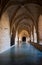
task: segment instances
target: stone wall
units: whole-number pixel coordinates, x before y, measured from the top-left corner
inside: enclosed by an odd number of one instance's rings
[[[10,49],[10,30],[9,19],[7,13],[4,13],[2,16],[1,20],[0,21],[0,53],[8,49],[9,47]]]

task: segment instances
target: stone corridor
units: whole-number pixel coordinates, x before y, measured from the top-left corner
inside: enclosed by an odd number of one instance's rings
[[[0,65],[42,65],[42,0],[1,0],[0,9]]]

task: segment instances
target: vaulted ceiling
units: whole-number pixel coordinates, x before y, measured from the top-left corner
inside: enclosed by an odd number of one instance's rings
[[[0,6],[1,10],[1,13],[5,7],[9,7],[10,5],[15,4],[22,5],[30,3],[38,4],[38,5],[42,6],[42,0],[1,0],[1,8]]]
[[[23,29],[25,29],[30,32],[31,30],[31,26],[36,25],[37,20],[39,16],[42,12],[42,0],[1,0],[1,10],[0,14],[2,15],[3,13],[7,12],[7,13],[9,17],[10,22],[10,26],[13,27],[15,26],[15,29],[18,29],[20,31]]]

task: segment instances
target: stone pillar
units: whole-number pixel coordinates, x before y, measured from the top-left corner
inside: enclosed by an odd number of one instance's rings
[[[28,39],[26,36],[26,44],[28,40]]]
[[[37,43],[37,35],[36,30],[34,25],[34,43]]]
[[[30,37],[28,37],[30,36],[26,37],[26,42],[27,44],[30,40]]]
[[[38,24],[38,40],[40,41],[38,41],[41,46],[42,44],[42,13],[39,17]]]
[[[31,42],[33,42],[33,35],[31,30]]]
[[[15,41],[15,45],[18,45],[18,32],[16,31]]]

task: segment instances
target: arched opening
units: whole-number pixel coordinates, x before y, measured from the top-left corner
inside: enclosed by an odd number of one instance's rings
[[[25,42],[26,42],[26,37],[22,37],[22,41]]]
[[[11,46],[15,44],[15,33],[14,26],[11,31],[11,43],[10,44]]]
[[[23,30],[20,31],[19,36],[19,44],[21,44],[21,42],[26,42],[27,44],[30,40],[29,37],[29,35],[28,31],[23,29]]]
[[[12,33],[11,40],[10,46],[11,44],[11,46],[15,44],[13,43],[15,43],[13,34]]]

